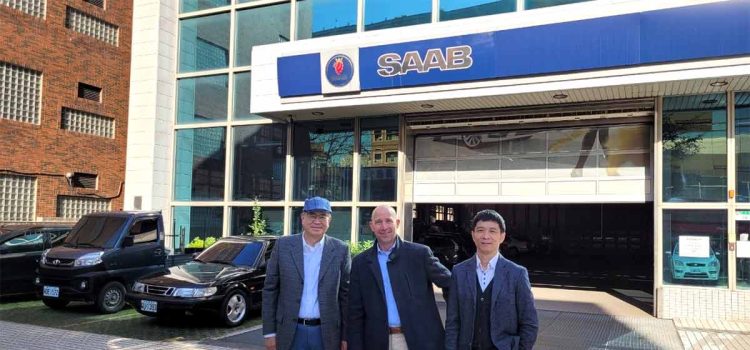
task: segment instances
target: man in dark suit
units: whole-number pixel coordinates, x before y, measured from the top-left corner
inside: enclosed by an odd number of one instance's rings
[[[267,350],[327,350],[346,349],[344,324],[346,320],[346,316],[351,260],[348,246],[340,240],[326,235],[331,219],[331,209],[329,201],[320,197],[313,197],[305,201],[301,218],[303,230],[302,234],[282,237],[277,241],[268,263],[262,299],[263,332]]]
[[[472,237],[478,251],[475,256],[456,265],[453,269],[450,294],[447,303],[445,349],[449,350],[532,349],[537,337],[538,327],[537,315],[526,269],[502,257],[499,253],[499,248],[505,237],[505,221],[495,210],[483,210],[476,214],[472,222]]]
[[[393,208],[383,205],[374,209],[371,218],[370,227],[376,238],[376,245],[354,258],[352,265],[351,284],[349,304],[349,323],[347,327],[347,337],[349,348],[353,350],[370,349],[374,350],[429,349],[443,349],[444,330],[435,299],[433,283],[442,288],[448,287],[450,280],[450,273],[432,254],[429,248],[424,245],[403,241],[398,237],[396,232],[400,222]]]

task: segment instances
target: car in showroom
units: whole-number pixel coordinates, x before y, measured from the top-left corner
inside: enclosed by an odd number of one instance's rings
[[[72,224],[64,223],[11,225],[0,227],[0,297],[16,295],[34,294],[36,289],[34,284],[35,272],[40,258],[44,250],[62,244],[72,228]]]
[[[139,279],[135,282],[126,297],[129,304],[141,314],[165,320],[178,318],[188,312],[192,314],[212,314],[217,316],[217,320],[229,327],[241,325],[250,309],[260,308],[262,292],[266,271],[266,265],[277,238],[272,236],[232,236],[222,238],[201,253],[197,253],[191,261]]]
[[[673,279],[688,280],[718,281],[720,270],[720,262],[715,251],[709,247],[709,252],[708,257],[690,257],[680,256],[680,249],[679,244],[676,244],[671,254],[671,271]]]

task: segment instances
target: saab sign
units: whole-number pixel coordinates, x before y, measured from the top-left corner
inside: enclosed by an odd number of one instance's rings
[[[426,73],[433,69],[444,71],[471,68],[473,61],[471,57],[472,50],[471,46],[465,45],[460,46],[449,47],[444,50],[438,49],[428,49],[422,58],[419,51],[411,51],[404,53],[403,58],[397,53],[389,53],[381,55],[378,59],[378,66],[381,68],[376,71],[382,77],[389,77],[408,74],[409,72],[422,73]]]
[[[360,90],[359,81],[359,77],[355,64],[358,60],[358,48],[352,48],[348,49],[326,52],[321,54],[321,65],[320,70],[323,94],[329,94],[351,92],[356,92]]]

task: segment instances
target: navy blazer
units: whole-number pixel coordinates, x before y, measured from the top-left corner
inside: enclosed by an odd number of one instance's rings
[[[450,284],[450,271],[438,262],[429,248],[423,245],[399,240],[399,246],[391,253],[387,265],[392,288],[397,307],[403,333],[409,349],[442,349],[444,345],[444,330],[435,299],[433,283],[442,288],[447,288]],[[347,330],[348,350],[381,350],[388,349],[389,333],[387,310],[382,277],[377,257],[377,245],[353,258],[350,280],[349,309]]]
[[[532,349],[537,337],[538,329],[538,319],[527,271],[525,268],[499,256],[497,262],[493,279],[490,322],[491,338],[495,347],[500,350],[513,349]],[[476,268],[477,263],[476,255],[456,265],[453,269],[450,293],[447,302],[445,349],[450,350],[471,349],[473,339],[476,308],[477,278]]]

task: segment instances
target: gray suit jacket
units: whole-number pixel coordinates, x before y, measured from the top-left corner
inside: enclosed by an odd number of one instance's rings
[[[297,325],[303,288],[304,266],[302,234],[281,237],[274,248],[268,262],[262,302],[263,334],[276,333],[277,350],[290,350]],[[344,324],[346,317],[351,259],[348,247],[345,243],[331,236],[326,236],[320,267],[318,293],[323,343],[326,350],[339,349],[345,331]]]
[[[448,287],[450,283],[450,271],[438,262],[428,247],[423,245],[399,240],[399,247],[392,252],[387,265],[390,280],[403,332],[409,349],[443,349],[444,330],[435,299],[433,283],[442,288]],[[348,350],[383,350],[388,349],[389,328],[383,281],[377,256],[377,245],[355,257],[352,264],[351,289],[349,304],[349,323],[347,327]]]
[[[532,349],[537,337],[538,329],[538,320],[527,272],[525,268],[499,256],[493,279],[490,324],[492,342],[497,349]],[[454,266],[451,284],[451,290],[447,302],[445,349],[450,350],[471,349],[473,338],[476,307],[477,280],[476,267],[476,256]]]

